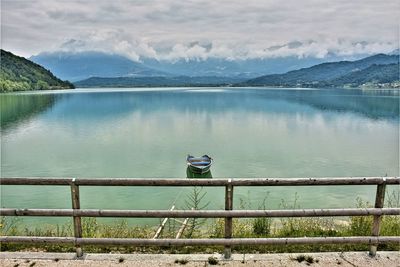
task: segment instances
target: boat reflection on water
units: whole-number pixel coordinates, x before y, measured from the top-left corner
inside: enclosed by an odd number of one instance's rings
[[[187,175],[187,178],[212,178],[212,174],[210,170],[206,172],[202,173],[198,173],[192,172],[190,168],[188,166],[186,171]]]

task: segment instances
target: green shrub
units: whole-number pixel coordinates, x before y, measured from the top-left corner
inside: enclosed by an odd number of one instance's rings
[[[270,218],[265,217],[261,217],[259,218],[255,218],[252,222],[253,229],[253,233],[257,236],[264,237],[262,236],[267,236],[270,234],[271,228],[272,219]],[[267,195],[264,199],[262,205],[258,207],[258,209],[267,210],[266,199],[267,201],[268,193]]]
[[[217,265],[219,262],[217,258],[213,257],[209,257],[208,259],[208,263],[211,265]]]

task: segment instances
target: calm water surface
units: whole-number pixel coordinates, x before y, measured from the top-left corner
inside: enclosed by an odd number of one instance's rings
[[[4,94],[0,95],[1,107],[1,177],[35,176],[58,177],[186,177],[185,157],[189,153],[196,155],[210,154],[215,160],[212,170],[213,177],[305,177],[354,176],[399,176],[399,91],[326,90],[219,88],[153,89],[81,89],[62,91]],[[257,208],[266,196],[268,208],[279,208],[282,199],[293,203],[296,192],[302,207],[354,207],[357,196],[373,202],[375,187],[363,186],[358,187],[337,187],[235,188],[235,204],[238,208],[242,199],[250,208]],[[181,209],[192,188],[164,188],[90,187],[82,189],[82,208],[129,209],[168,209],[175,200]],[[1,206],[23,208],[70,208],[70,193],[68,187],[23,187],[1,186]],[[205,188],[209,209],[224,208],[223,189]],[[59,222],[63,219],[27,218],[28,223]],[[157,219],[140,219],[140,223],[157,224]]]

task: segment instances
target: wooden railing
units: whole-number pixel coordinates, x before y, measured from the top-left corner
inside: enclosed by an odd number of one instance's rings
[[[83,256],[82,245],[117,245],[156,246],[225,245],[224,256],[227,260],[231,257],[231,247],[235,245],[262,245],[285,244],[357,244],[362,243],[370,245],[370,255],[375,257],[378,244],[400,243],[400,236],[379,236],[380,226],[382,215],[400,215],[400,208],[383,208],[386,185],[400,185],[400,177],[367,177],[309,178],[268,178],[246,179],[169,179],[107,178],[21,178],[0,178],[0,186],[13,185],[59,185],[70,186],[72,203],[72,209],[28,209],[0,208],[0,216],[60,216],[73,218],[74,232],[74,237],[4,236],[0,237],[0,243],[20,243],[73,244],[76,248],[77,257]],[[113,210],[91,209],[80,209],[80,195],[79,186],[160,186],[164,187],[197,186],[225,187],[225,210]],[[333,185],[377,185],[375,208],[311,209],[269,210],[233,210],[233,192],[235,186],[330,186]],[[81,217],[123,217],[174,218],[225,218],[225,238],[203,239],[148,239],[126,238],[83,238]],[[373,225],[370,236],[332,237],[273,238],[232,238],[232,218],[279,217],[321,217],[323,216],[373,216]]]

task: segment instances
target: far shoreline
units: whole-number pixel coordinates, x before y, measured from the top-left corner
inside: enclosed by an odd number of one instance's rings
[[[211,89],[249,89],[272,90],[334,90],[353,91],[351,90],[364,91],[399,91],[400,93],[400,88],[390,88],[392,87],[384,88],[364,88],[360,87],[352,88],[328,88],[306,87],[288,87],[266,86],[232,86],[220,85],[222,86],[214,85],[197,85],[195,86],[143,86],[121,87],[117,86],[113,87],[108,86],[106,87],[85,87],[65,88],[59,89],[37,90],[17,90],[9,92],[4,91],[0,92],[0,95],[23,94],[33,94],[42,93],[46,94],[51,93],[64,93],[85,90],[88,92],[96,90],[121,91],[133,91],[130,89],[161,89],[168,90],[175,89],[179,90],[192,89],[203,89],[207,88]]]

